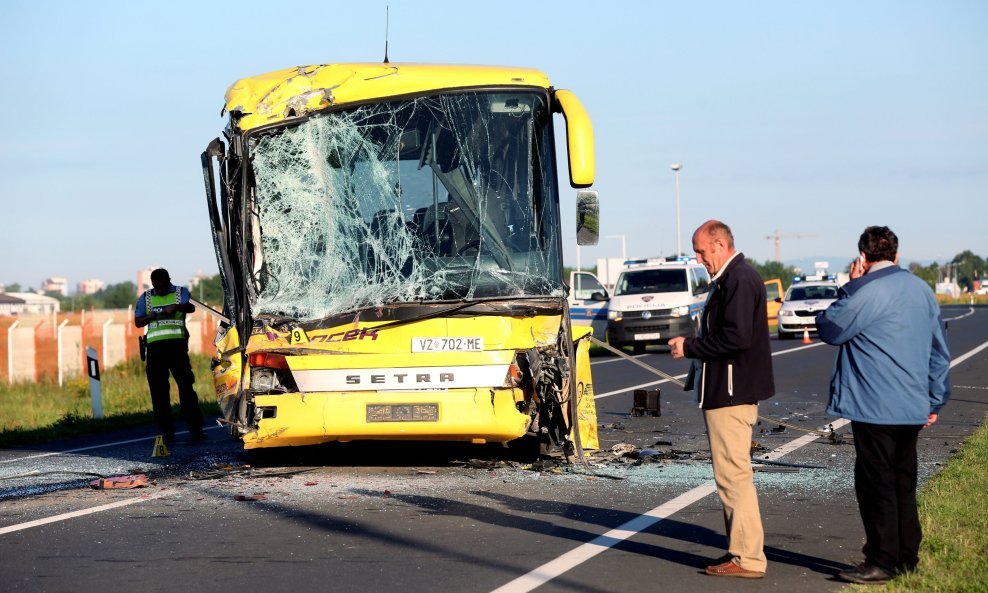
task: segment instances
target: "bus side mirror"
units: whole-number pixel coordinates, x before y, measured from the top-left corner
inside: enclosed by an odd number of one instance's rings
[[[590,246],[598,244],[599,234],[599,201],[598,192],[594,190],[579,190],[577,194],[577,202],[576,206],[577,218],[576,232],[577,244],[581,246]]]

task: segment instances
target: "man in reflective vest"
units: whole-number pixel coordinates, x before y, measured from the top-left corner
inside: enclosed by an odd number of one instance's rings
[[[145,291],[138,300],[135,309],[135,323],[138,328],[147,326],[146,374],[151,396],[155,423],[164,440],[169,443],[174,441],[175,423],[171,413],[169,371],[178,387],[182,415],[187,425],[193,441],[202,441],[205,437],[202,414],[194,387],[194,377],[188,354],[188,332],[185,326],[185,315],[195,311],[187,288],[172,286],[167,270],[159,268],[151,273],[152,289]]]

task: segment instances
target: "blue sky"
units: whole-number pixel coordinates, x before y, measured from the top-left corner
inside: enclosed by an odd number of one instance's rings
[[[683,2],[528,2],[524,3],[414,2],[390,0],[390,57],[392,61],[502,64],[544,69],[556,86],[578,93],[594,120],[603,235],[626,235],[628,256],[670,254],[676,249],[674,162],[681,162],[682,243],[687,250],[692,229],[710,217],[732,225],[739,248],[757,261],[774,258],[773,233],[815,235],[781,240],[784,261],[853,255],[857,237],[867,224],[885,224],[898,233],[904,261],[946,260],[965,248],[988,258],[988,3],[979,1]],[[135,279],[137,268],[164,265],[180,283],[199,270],[215,274],[198,154],[226,123],[219,115],[226,87],[236,79],[299,64],[382,60],[386,2],[269,3],[0,2],[0,110],[7,119],[0,142],[0,283],[37,287],[47,276],[66,276],[71,284],[93,277],[112,283]],[[573,190],[563,189],[565,260],[574,265]],[[600,247],[581,249],[582,262],[620,254],[620,240],[603,238]]]

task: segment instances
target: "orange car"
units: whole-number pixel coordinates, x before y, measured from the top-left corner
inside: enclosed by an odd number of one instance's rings
[[[772,279],[764,282],[766,289],[767,312],[769,321],[777,321],[779,311],[781,307],[781,302],[777,300],[781,297],[783,292],[781,279]]]

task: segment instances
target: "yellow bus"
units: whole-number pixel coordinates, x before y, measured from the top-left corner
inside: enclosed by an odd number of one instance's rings
[[[579,244],[596,244],[600,211],[594,181],[593,132],[589,117],[574,93],[553,88],[544,72],[519,68],[381,63],[299,66],[236,81],[227,91],[224,110],[229,119],[223,135],[210,143],[201,157],[213,240],[225,292],[225,323],[218,329],[213,373],[218,402],[232,434],[249,449],[357,440],[427,440],[506,443],[517,439],[567,449],[597,447],[589,355],[589,329],[570,324],[563,270],[559,186],[555,146],[557,129],[565,128],[570,185],[577,189],[577,236]]]

